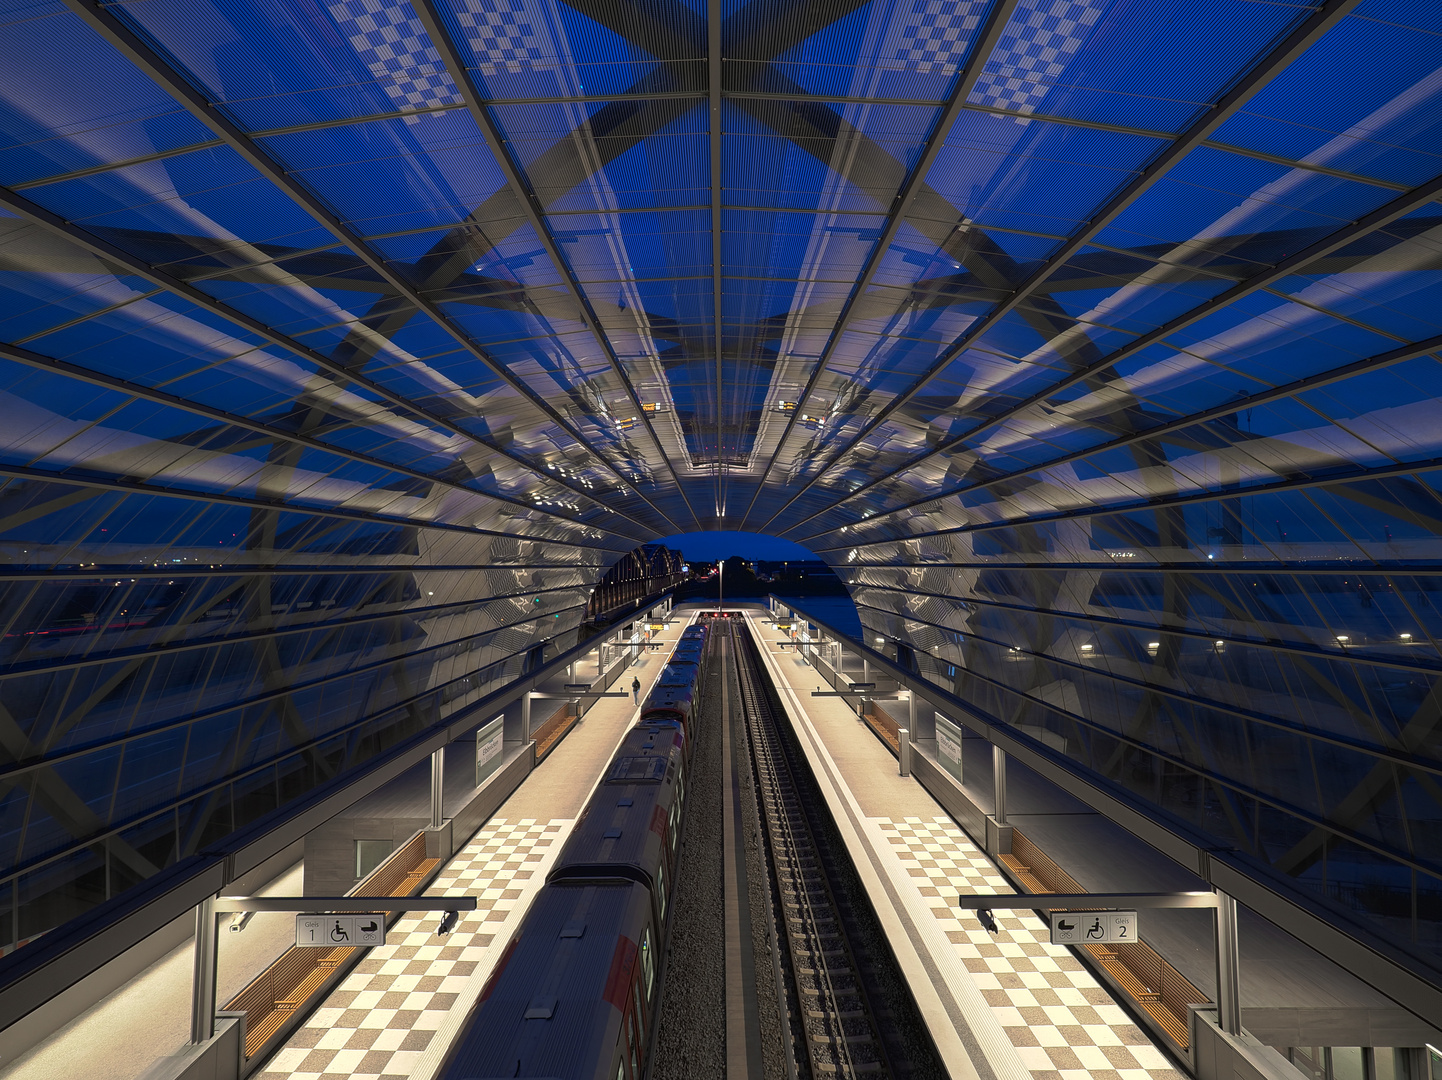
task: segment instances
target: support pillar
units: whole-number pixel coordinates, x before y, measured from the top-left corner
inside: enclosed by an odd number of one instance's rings
[[[994,813],[987,818],[986,833],[986,849],[988,854],[993,856],[1010,853],[1012,840],[1012,828],[1008,822],[1007,813],[1006,752],[993,743],[993,769]]]
[[[1222,1032],[1236,1037],[1241,1034],[1241,1020],[1237,900],[1217,889],[1218,905],[1215,918],[1217,951],[1218,1022]]]
[[[994,809],[993,816],[999,825],[1005,826],[1007,821],[1006,754],[999,746],[993,745],[993,765]]]
[[[522,696],[521,713],[522,742],[530,741],[531,736],[531,704],[532,700],[531,693],[527,692]]]
[[[444,821],[444,770],[445,748],[441,747],[431,754],[431,782],[430,786],[431,804],[431,829],[439,829]]]
[[[195,925],[191,1023],[191,1043],[197,1045],[208,1042],[215,1034],[217,967],[217,920],[214,897],[207,897],[195,908]]]
[[[904,777],[911,775],[911,751],[910,730],[906,728],[898,728],[899,746],[898,752],[899,768],[899,774]]]

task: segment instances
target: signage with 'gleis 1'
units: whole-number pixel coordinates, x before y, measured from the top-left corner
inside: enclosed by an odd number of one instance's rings
[[[343,915],[297,914],[295,944],[301,947],[334,947],[356,946],[367,947],[385,944],[386,930],[383,915]]]
[[[1134,942],[1138,940],[1138,919],[1136,911],[1112,911],[1108,912],[1054,912],[1050,914],[1051,932],[1051,943],[1056,944],[1105,944]]]

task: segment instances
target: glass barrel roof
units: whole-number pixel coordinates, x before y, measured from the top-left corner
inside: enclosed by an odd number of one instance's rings
[[[919,0],[334,0],[0,1],[0,534],[8,658],[0,674],[0,899],[18,941],[42,870],[56,881],[84,881],[100,836],[135,880],[240,825],[244,799],[273,808],[354,760],[315,741],[445,715],[467,664],[500,678],[536,644],[577,632],[587,590],[626,550],[685,531],[747,528],[807,544],[852,584],[864,621],[989,716],[1061,738],[1072,763],[1313,899],[1361,934],[1399,943],[1442,982],[1442,670],[1436,609],[1442,598],[1442,8],[1422,0]],[[356,665],[376,674],[371,698],[318,691],[322,720],[274,697],[281,676],[321,687]],[[137,756],[174,781],[164,801],[144,802]],[[194,668],[149,656],[159,641],[190,643]]]

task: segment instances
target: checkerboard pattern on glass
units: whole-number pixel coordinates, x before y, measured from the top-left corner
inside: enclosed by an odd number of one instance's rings
[[[374,948],[263,1068],[256,1080],[401,1080],[408,1076],[512,909],[545,853],[561,839],[570,821],[511,821],[498,820],[488,823],[436,878],[427,895],[477,896],[477,912],[464,914],[455,930],[444,939],[435,935],[440,913],[403,917],[388,931],[388,944]]]
[[[894,57],[924,75],[936,71],[946,73],[953,71],[964,59],[974,34],[989,6],[986,0],[917,0],[900,33],[900,41]]]
[[[1011,893],[1015,891],[992,863],[949,818],[875,819],[988,1002],[1035,1080],[1184,1080],[1170,1063],[1066,947],[1049,944],[1049,927],[1031,912],[996,912],[1000,931],[994,938],[971,916],[962,919],[948,900],[959,894]]]
[[[458,104],[463,99],[410,3],[378,0],[339,0],[327,9],[373,77],[399,110],[415,110]],[[544,13],[530,10],[525,0],[462,0],[454,16],[482,76],[523,71],[552,55],[539,31],[544,30]],[[408,124],[417,122],[416,117],[406,117]]]
[[[1101,0],[1025,0],[1013,15],[987,62],[970,98],[974,103],[1025,112],[1033,111],[1084,43],[1103,11]]]
[[[1101,0],[1023,0],[1003,31],[969,97],[976,104],[1025,112],[1033,111],[1083,44],[1102,12]],[[897,32],[893,58],[923,74],[955,71],[963,62],[989,5],[983,0],[915,0],[910,13]]]

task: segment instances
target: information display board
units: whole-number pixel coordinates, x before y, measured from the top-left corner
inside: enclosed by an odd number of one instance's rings
[[[485,778],[491,774],[501,763],[504,744],[504,716],[499,716],[478,730],[476,735],[475,784],[479,787]]]
[[[955,778],[959,781],[963,780],[962,735],[960,727],[939,713],[935,717],[935,728],[938,760],[943,767]]]

